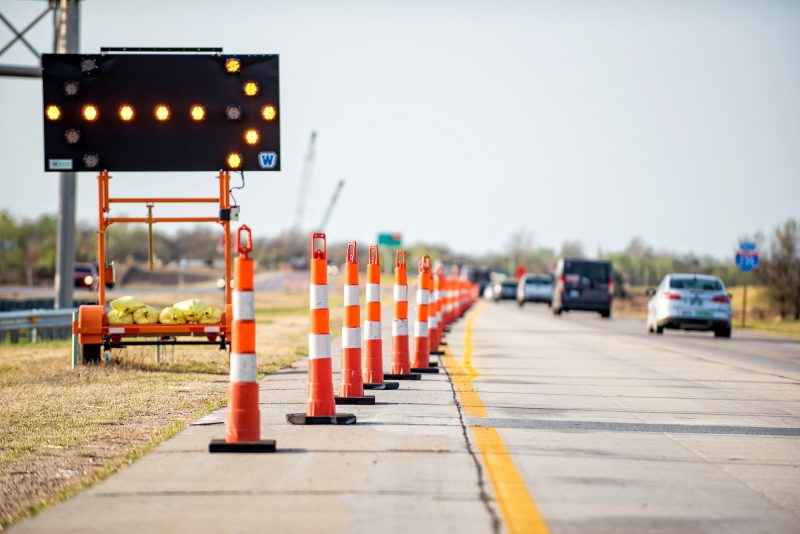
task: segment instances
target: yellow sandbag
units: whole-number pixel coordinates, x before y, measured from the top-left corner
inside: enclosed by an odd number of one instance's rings
[[[154,324],[159,322],[160,310],[146,305],[134,311],[132,315],[134,323],[139,324]]]
[[[121,315],[117,310],[113,309],[106,313],[109,325],[129,325],[133,324],[134,320],[132,314]]]
[[[145,306],[145,305],[139,298],[132,296],[124,296],[109,302],[112,309],[118,312],[120,318],[124,317],[131,314],[136,310]]]
[[[201,316],[199,323],[202,324],[219,324],[221,321],[222,310],[215,306],[211,305]]]
[[[175,304],[174,306],[182,311],[187,322],[191,323],[195,323],[199,322],[203,314],[209,307],[209,305],[197,299],[189,299]]]
[[[163,324],[185,324],[186,320],[182,311],[174,306],[170,306],[172,307],[167,307],[162,310],[159,315],[159,322]]]

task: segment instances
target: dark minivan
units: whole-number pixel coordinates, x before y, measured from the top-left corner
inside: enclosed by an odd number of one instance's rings
[[[558,260],[555,272],[556,284],[552,301],[552,311],[555,315],[559,315],[564,311],[577,310],[599,312],[603,318],[610,318],[614,287],[611,262],[605,261],[596,261],[568,258],[562,258]]]

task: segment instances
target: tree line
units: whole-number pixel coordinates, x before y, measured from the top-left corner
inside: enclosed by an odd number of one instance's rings
[[[761,262],[753,273],[741,273],[732,260],[720,260],[713,257],[655,251],[640,238],[634,238],[624,250],[615,252],[598,251],[595,257],[612,261],[618,280],[628,286],[653,286],[670,272],[704,273],[719,276],[728,287],[756,282],[765,286],[781,317],[800,318],[800,220],[789,219],[767,236],[755,234],[761,250]],[[56,216],[44,215],[32,219],[16,218],[7,212],[0,210],[0,283],[36,285],[50,282],[54,277],[56,246]],[[447,264],[482,266],[497,272],[512,273],[518,264],[533,272],[550,272],[559,256],[589,257],[578,240],[566,240],[559,250],[536,246],[533,233],[521,228],[510,236],[503,252],[472,255],[457,252],[444,245],[432,243],[417,243],[406,246],[410,270],[418,257],[425,253]],[[154,228],[154,252],[160,264],[170,264],[184,258],[205,261],[210,265],[223,257],[218,247],[221,231],[210,226],[192,226],[170,234]],[[302,268],[307,264],[309,242],[307,235],[288,231],[275,236],[254,238],[254,257],[263,267],[276,268],[291,266]],[[147,231],[145,225],[119,225],[110,227],[107,234],[107,257],[128,263],[142,263],[148,260]],[[94,261],[96,257],[97,229],[87,223],[78,223],[76,239],[76,261]],[[343,243],[328,243],[328,255],[331,263],[343,264],[345,247]],[[380,260],[390,268],[395,260],[386,253]]]

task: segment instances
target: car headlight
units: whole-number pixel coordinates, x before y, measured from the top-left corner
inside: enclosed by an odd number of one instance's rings
[[[86,275],[83,280],[84,284],[88,286],[92,284],[93,280],[93,277],[89,275]]]

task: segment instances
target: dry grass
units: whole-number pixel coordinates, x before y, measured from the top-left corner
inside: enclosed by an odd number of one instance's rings
[[[163,363],[156,365],[153,347],[137,347],[112,351],[112,360],[97,366],[70,369],[70,345],[66,342],[0,348],[0,462],[0,529],[107,476],[180,430],[196,418],[224,405],[228,371],[227,353],[212,347],[179,347],[167,350]],[[266,373],[289,364],[305,352],[307,329],[307,295],[303,293],[259,294],[256,305],[258,317],[257,340],[259,372]],[[187,296],[155,295],[144,299],[155,306],[169,304]]]

